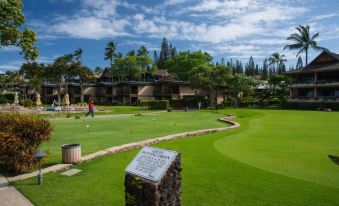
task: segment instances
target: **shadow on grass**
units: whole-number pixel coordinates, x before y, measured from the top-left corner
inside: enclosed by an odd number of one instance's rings
[[[328,154],[328,158],[336,164],[339,165],[339,156],[329,155]]]

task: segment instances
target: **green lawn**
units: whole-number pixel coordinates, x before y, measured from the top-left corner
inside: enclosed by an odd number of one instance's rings
[[[153,112],[157,110],[149,110],[141,107],[135,106],[96,106],[95,108],[96,110],[95,115],[101,115],[124,114],[134,114],[139,112],[144,113]],[[51,114],[37,114],[37,116],[42,117],[53,118],[57,118],[61,117],[62,118],[66,118],[67,114],[66,112],[58,113],[59,112],[54,112]],[[73,117],[77,116],[84,117],[87,112],[88,111],[83,111],[85,112],[81,112],[71,113],[69,114]]]
[[[152,114],[140,116],[114,117],[97,119],[87,118],[79,119],[55,120],[51,121],[55,129],[50,141],[42,145],[42,148],[49,151],[48,159],[45,161],[44,166],[61,163],[61,145],[68,143],[80,143],[82,148],[82,155],[89,154],[107,148],[132,142],[181,132],[192,131],[207,128],[223,127],[228,125],[217,120],[221,115],[208,112],[170,112],[168,113]],[[89,125],[89,129],[85,126]]]
[[[156,146],[182,152],[183,180],[183,205],[276,205],[327,205],[339,205],[339,188],[337,183],[339,179],[339,167],[328,160],[326,156],[330,153],[339,155],[338,138],[338,128],[335,124],[339,119],[338,113],[291,111],[247,110],[237,110],[233,111],[220,111],[220,113],[236,112],[239,118],[235,120],[241,124],[241,128],[229,131],[157,144]],[[44,182],[42,186],[36,185],[36,178],[14,182],[15,186],[37,205],[124,205],[124,169],[138,151],[134,150],[101,158],[74,166],[83,172],[71,177],[64,177],[57,173],[51,173],[44,175]],[[200,112],[195,118],[211,113]]]

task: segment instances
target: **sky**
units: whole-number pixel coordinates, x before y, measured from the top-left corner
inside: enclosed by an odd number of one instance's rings
[[[52,63],[56,57],[70,53],[79,48],[83,48],[83,63],[91,68],[108,66],[109,62],[104,60],[104,49],[107,43],[113,40],[118,42],[118,51],[124,54],[133,49],[137,50],[141,45],[147,46],[152,57],[154,49],[159,51],[162,38],[166,37],[180,52],[188,50],[195,51],[200,50],[209,52],[214,58],[214,62],[220,61],[222,57],[226,59],[238,59],[246,63],[251,55],[259,65],[263,60],[275,52],[279,52],[285,55],[287,60],[287,67],[295,64],[297,51],[291,51],[283,50],[283,46],[288,44],[287,37],[294,32],[297,25],[310,25],[312,34],[321,32],[317,43],[333,52],[339,53],[339,0],[333,0],[179,0],[41,0],[23,0],[26,20],[25,26],[34,30],[38,36],[37,44],[40,51],[40,55],[37,61],[43,63]],[[17,47],[1,47],[0,52],[0,71],[17,70],[24,61]],[[315,57],[320,51],[310,51],[310,59]]]

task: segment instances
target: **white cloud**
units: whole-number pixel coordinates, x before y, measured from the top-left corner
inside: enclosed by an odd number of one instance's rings
[[[17,52],[21,51],[19,47],[13,46],[7,46],[5,47],[0,47],[0,52]]]
[[[325,14],[316,16],[311,19],[311,21],[318,21],[326,19],[331,18],[338,16],[338,14],[336,13],[331,13],[329,14]]]

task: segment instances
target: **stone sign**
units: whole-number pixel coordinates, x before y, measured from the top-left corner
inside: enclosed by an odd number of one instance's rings
[[[159,181],[162,177],[169,166],[173,161],[178,154],[177,152],[158,148],[150,147],[147,146],[142,148],[142,149],[125,170],[125,172],[139,176],[152,181]]]
[[[157,148],[147,146],[142,149],[127,167],[125,170],[126,174],[125,179],[125,198],[126,206],[157,206],[161,205],[176,206],[181,206],[181,157],[180,153],[173,151]]]

